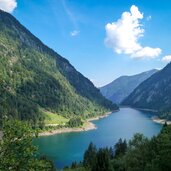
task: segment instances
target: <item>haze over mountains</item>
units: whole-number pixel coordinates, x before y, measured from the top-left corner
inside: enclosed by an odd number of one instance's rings
[[[114,103],[120,104],[127,96],[129,96],[134,89],[145,80],[158,71],[159,70],[154,69],[149,71],[148,71],[138,74],[130,76],[122,76],[118,78],[112,82],[108,84],[107,85],[100,88],[101,93],[108,99],[112,101]]]
[[[171,119],[169,112],[170,110],[171,112],[171,63],[169,63],[165,68],[159,71],[146,80],[141,84],[124,100],[122,104],[124,105],[128,105],[133,107],[140,108],[151,109],[156,110],[162,112],[162,115],[166,115],[164,117],[168,119]]]
[[[81,74],[64,58],[45,45],[24,27],[11,15],[0,10],[0,118],[2,119],[3,115],[8,115],[8,117],[17,118],[24,120],[29,120],[34,123],[36,123],[43,120],[42,113],[45,110],[62,115],[66,117],[80,116],[84,118],[98,114],[102,114],[106,111],[116,109],[117,107],[103,97],[98,89],[86,78]]]

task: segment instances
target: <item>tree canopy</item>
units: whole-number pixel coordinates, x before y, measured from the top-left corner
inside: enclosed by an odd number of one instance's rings
[[[98,149],[92,142],[90,144],[84,155],[83,163],[77,165],[77,170],[95,171],[171,171],[171,125],[164,124],[163,128],[159,134],[155,136],[150,139],[141,134],[135,134],[133,138],[128,142],[124,140],[120,139],[113,147],[109,148],[102,148]]]
[[[35,132],[32,131],[28,124],[20,121],[14,120],[5,120],[3,126],[3,137],[1,141],[0,142],[0,170],[3,171],[11,171],[9,170],[16,171],[39,171],[37,170],[46,171],[53,171],[54,169],[52,162],[49,161],[44,158],[40,159],[36,157],[37,152],[37,148],[33,145],[33,137],[35,137]]]

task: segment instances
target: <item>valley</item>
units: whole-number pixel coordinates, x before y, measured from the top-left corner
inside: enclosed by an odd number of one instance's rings
[[[79,163],[80,160],[82,160],[83,154],[90,142],[93,142],[98,148],[102,147],[111,146],[118,141],[120,137],[128,140],[132,138],[135,133],[142,133],[149,138],[159,133],[162,127],[163,126],[152,121],[153,114],[150,112],[143,112],[135,109],[129,108],[120,108],[120,111],[115,112],[108,116],[99,120],[91,121],[96,127],[98,129],[93,129],[88,131],[78,132],[74,132],[58,134],[50,136],[40,137],[35,140],[35,144],[39,147],[39,151],[40,155],[46,155],[48,158],[53,160],[58,168],[61,168],[65,166],[70,165],[73,161],[77,161]]]
[[[34,1],[0,0],[0,171],[131,171],[171,171],[171,165],[171,56],[169,51],[170,39],[168,38],[170,25],[168,19],[171,15],[169,2],[165,3],[158,1],[154,3],[144,1],[135,3],[139,5],[132,4],[132,2],[106,1],[89,0],[83,1],[66,0],[52,1]],[[147,27],[151,29],[146,31]]]
[[[68,60],[64,58],[54,51],[45,45],[29,31],[16,20],[12,15],[0,10],[0,44],[1,48],[0,55],[1,56],[0,61],[0,91],[4,93],[0,93],[0,122],[6,113],[8,117],[26,121],[29,121],[33,126],[42,129],[45,124],[58,124],[58,122],[66,123],[66,121],[72,118],[80,117],[81,119],[85,119],[101,115],[109,111],[118,109],[118,106],[109,101],[102,96],[97,88],[92,84],[93,83],[80,73],[70,64]],[[2,126],[1,122],[0,126]]]

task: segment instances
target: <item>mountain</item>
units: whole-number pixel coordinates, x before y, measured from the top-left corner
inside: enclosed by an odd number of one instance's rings
[[[154,69],[153,70],[147,71],[136,75],[130,76],[122,76],[118,78],[112,82],[107,85],[104,86],[100,88],[100,90],[103,96],[110,100],[114,103],[120,104],[126,97],[130,95],[133,90],[141,83],[152,75],[158,71],[159,70]]]
[[[142,83],[125,99],[122,104],[124,105],[128,105],[139,108],[151,109],[164,112],[169,111],[171,111],[171,63],[170,63],[163,69],[159,71],[146,80]]]
[[[98,89],[85,77],[74,68],[69,62],[69,61],[62,57],[57,53],[45,45],[16,20],[13,16],[0,10],[0,119],[5,115],[14,118],[18,118],[22,120],[28,120],[31,122],[36,123],[43,120],[42,111],[48,111],[65,116],[66,117],[80,116],[84,118],[101,114],[106,111],[117,109],[117,107],[103,97]]]

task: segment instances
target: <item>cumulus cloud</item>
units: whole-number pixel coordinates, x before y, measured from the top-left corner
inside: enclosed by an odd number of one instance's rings
[[[16,0],[0,0],[0,9],[7,12],[12,13],[13,11],[17,6],[17,4]]]
[[[168,55],[164,57],[163,56],[162,61],[167,63],[170,62],[171,62],[171,55]]]
[[[159,48],[143,47],[145,48],[142,48],[139,50],[135,52],[131,55],[131,57],[140,58],[148,57],[149,58],[154,58],[160,55],[161,53],[161,49]]]
[[[113,49],[116,53],[121,54],[125,54],[129,55],[133,58],[154,58],[160,55],[162,49],[158,48],[144,47],[139,43],[139,39],[144,36],[144,28],[143,30],[142,25],[139,21],[143,19],[143,15],[135,5],[131,5],[130,12],[123,12],[121,18],[117,20],[118,21],[112,23],[108,23],[105,28],[106,29],[106,33],[105,44],[109,47]]]
[[[81,31],[75,30],[69,33],[71,34],[69,35],[73,36],[77,36],[80,32]]]

